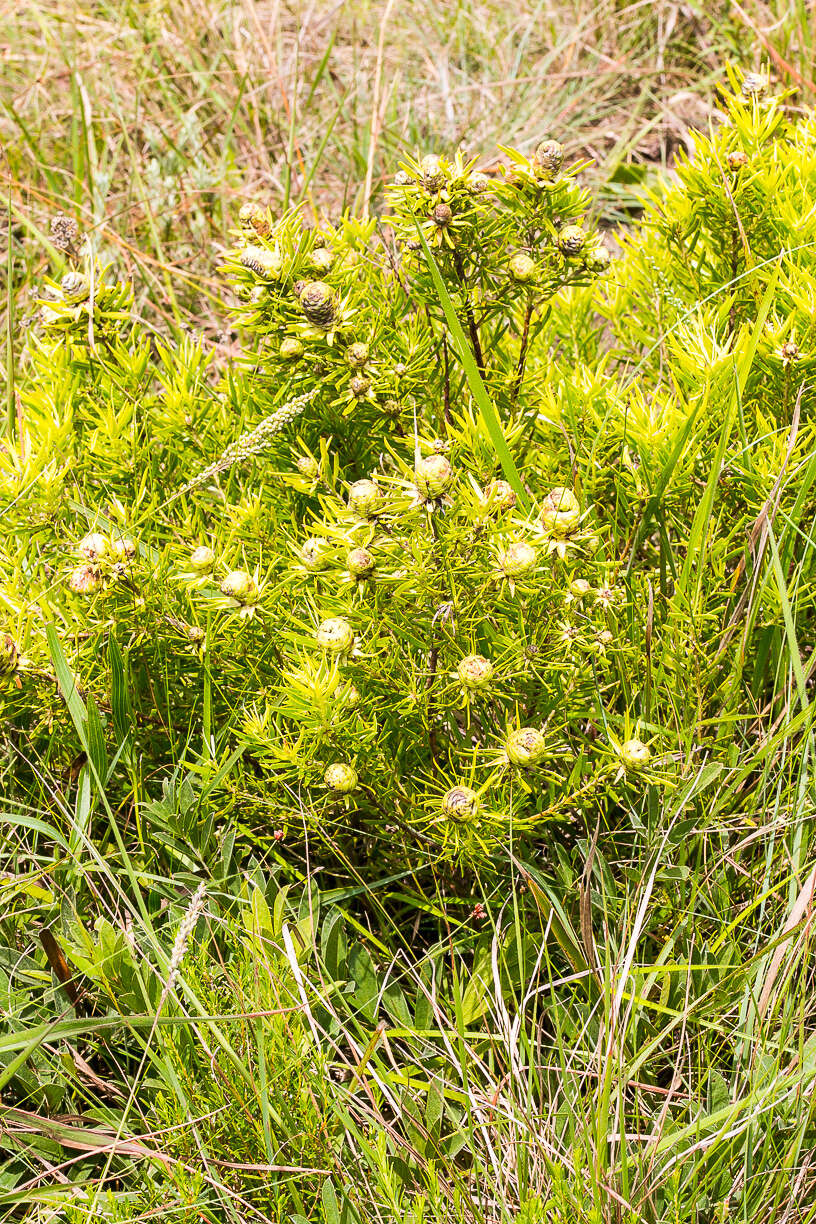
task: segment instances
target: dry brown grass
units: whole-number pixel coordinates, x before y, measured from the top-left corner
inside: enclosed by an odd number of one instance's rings
[[[546,135],[558,135],[572,154],[594,158],[610,211],[631,198],[621,170],[628,163],[667,162],[690,124],[704,122],[713,81],[736,52],[754,66],[769,47],[800,81],[807,78],[809,5],[788,6],[781,21],[764,5],[698,4],[523,0],[510,6],[499,0],[350,0],[283,3],[279,0],[105,0],[92,4],[69,0],[15,4],[0,4],[0,135],[4,189],[16,227],[15,282],[28,282],[45,268],[42,239],[55,210],[74,213],[102,255],[119,259],[136,277],[143,309],[160,302],[168,324],[208,316],[207,298],[218,291],[212,273],[241,197],[257,195],[279,205],[304,198],[315,211],[361,206],[368,179],[374,200],[403,149],[454,147],[461,142],[490,163],[500,142],[528,147]]]

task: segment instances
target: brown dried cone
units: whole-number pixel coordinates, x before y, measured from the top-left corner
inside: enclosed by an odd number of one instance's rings
[[[353,395],[358,398],[366,395],[369,391],[371,387],[371,383],[369,379],[363,376],[357,375],[350,379],[349,387]]]
[[[334,292],[329,285],[321,281],[313,281],[306,284],[300,292],[300,302],[305,316],[310,323],[325,330],[329,330],[335,319],[337,306]]]
[[[534,172],[539,179],[550,180],[554,178],[560,173],[563,163],[564,152],[560,143],[554,140],[546,140],[539,144],[535,151],[532,163]]]
[[[79,228],[76,221],[62,213],[58,213],[53,217],[50,227],[51,240],[55,246],[71,255],[76,255],[76,249],[79,238]]]
[[[421,163],[422,183],[427,192],[434,194],[439,191],[445,183],[445,174],[439,158],[434,155],[428,155],[423,158]]]
[[[584,247],[586,240],[586,234],[582,227],[577,225],[567,225],[560,230],[558,236],[558,246],[564,256],[570,258],[579,255]]]
[[[747,99],[754,98],[761,98],[766,92],[768,85],[768,81],[766,77],[759,73],[748,73],[743,80],[741,88],[742,95]]]
[[[270,224],[266,209],[258,203],[248,202],[243,205],[239,212],[239,222],[243,229],[257,234],[262,237],[267,237],[271,231]]]
[[[450,207],[445,203],[439,203],[434,207],[432,215],[433,220],[436,226],[441,229],[445,229],[452,223],[453,217],[453,213]]]
[[[66,304],[73,305],[84,301],[90,296],[90,285],[88,279],[79,272],[69,272],[62,278],[61,285],[62,297]]]
[[[0,680],[13,674],[17,671],[19,664],[19,650],[11,636],[5,633],[0,633]]]

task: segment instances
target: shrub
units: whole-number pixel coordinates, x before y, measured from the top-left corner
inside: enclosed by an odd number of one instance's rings
[[[136,1110],[148,1128],[169,1128],[175,1179],[149,1172],[119,1218],[166,1204],[215,1217],[243,1186],[267,1209],[339,1218],[326,1168],[336,1168],[345,1219],[599,1219],[624,1219],[715,1218],[731,1197],[746,1219],[773,1219],[812,1135],[813,1020],[805,940],[792,935],[807,906],[812,607],[815,126],[750,78],[724,94],[719,122],[650,194],[613,262],[593,223],[592,202],[552,141],[487,177],[463,153],[406,160],[393,179],[389,216],[317,223],[248,202],[222,262],[240,342],[158,338],[135,317],[114,270],[70,257],[47,284],[17,372],[9,443],[0,454],[4,519],[0,691],[6,728],[3,786],[21,847],[8,853],[21,878],[7,889],[10,1081],[17,1098],[54,1108],[88,1099],[88,1082],[39,1047],[65,999],[23,945],[31,906],[53,923],[98,1012],[85,1033],[102,1068],[127,1083],[127,1108],[92,1081],[96,1111],[121,1134]],[[178,893],[206,876],[211,929],[170,992],[171,935],[185,924]],[[310,1170],[298,1184],[262,1174],[301,1145]],[[197,1154],[214,1156],[218,1177],[187,1176]],[[145,1066],[173,1081],[162,1095],[145,1092]],[[184,1120],[223,1114],[207,1134]],[[271,1091],[266,1050],[280,1073]]]
[[[299,209],[277,218],[258,204],[241,209],[239,239],[223,258],[244,350],[222,375],[202,340],[158,341],[128,315],[128,289],[86,261],[48,283],[22,372],[20,438],[2,457],[11,518],[4,553],[6,707],[34,755],[74,756],[63,714],[46,699],[50,668],[44,626],[52,621],[91,711],[93,733],[135,769],[183,756],[202,777],[211,777],[223,750],[244,750],[227,787],[257,830],[300,840],[305,826],[361,866],[478,860],[591,808],[613,817],[622,804],[639,826],[650,787],[671,785],[722,747],[718,740],[774,694],[774,656],[761,636],[738,633],[734,577],[745,568],[743,532],[792,479],[801,515],[809,495],[806,379],[813,366],[813,124],[790,125],[779,97],[728,95],[722,123],[669,183],[656,188],[611,274],[608,250],[588,222],[590,202],[556,142],[544,142],[529,159],[510,149],[501,175],[487,178],[463,155],[406,160],[392,184],[387,226],[349,216],[309,228]],[[777,625],[779,601],[766,581],[749,618]],[[796,533],[779,541],[783,568],[797,563]],[[700,714],[692,739],[682,742],[680,707]]]

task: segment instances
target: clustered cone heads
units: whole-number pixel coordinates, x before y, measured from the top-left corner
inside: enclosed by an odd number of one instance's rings
[[[446,718],[455,718],[472,738],[476,765],[493,772],[483,787],[453,786],[440,803],[452,822],[477,815],[482,792],[508,782],[507,763],[536,763],[535,728],[496,735],[492,719],[514,726],[531,659],[506,624],[508,592],[518,612],[563,616],[568,599],[579,599],[578,585],[554,574],[537,525],[522,539],[515,487],[502,477],[488,479],[496,450],[485,450],[466,386],[444,388],[437,301],[417,239],[416,224],[436,247],[440,274],[459,293],[463,274],[476,312],[474,325],[486,341],[485,301],[507,317],[483,363],[498,398],[519,389],[519,410],[531,395],[536,353],[518,387],[520,323],[571,283],[586,285],[586,268],[604,263],[606,253],[578,222],[588,209],[556,141],[543,141],[531,160],[519,154],[514,169],[487,176],[464,153],[408,159],[394,195],[397,263],[353,217],[344,217],[327,233],[306,227],[297,207],[277,217],[254,201],[241,207],[239,238],[226,263],[236,293],[235,318],[252,342],[251,361],[218,393],[226,410],[242,391],[258,422],[222,447],[179,491],[191,493],[224,471],[240,485],[243,461],[271,450],[276,487],[245,489],[239,504],[228,507],[229,533],[206,502],[206,545],[190,542],[174,569],[187,605],[166,617],[186,643],[200,644],[204,631],[189,623],[191,601],[208,619],[207,648],[218,652],[220,624],[246,636],[247,648],[260,629],[273,631],[291,684],[287,690],[276,676],[246,705],[258,714],[252,725],[270,754],[270,722],[309,759],[309,776],[338,797],[356,788],[356,734],[382,718],[386,702],[366,689],[371,674],[389,676],[381,647],[387,636],[404,671],[399,692],[413,694],[396,727],[381,723],[388,749],[399,753],[407,735],[427,736],[429,720],[446,736]],[[80,565],[67,581],[78,594],[106,593],[105,612],[123,589],[153,598],[130,563],[138,554],[133,542],[92,531],[78,547]],[[570,489],[546,498],[541,518],[552,535],[568,534],[581,511]],[[270,539],[281,533],[283,565],[252,539],[257,514],[270,514]],[[541,495],[540,447],[523,472],[532,499]],[[480,618],[492,601],[495,623],[485,638],[468,607],[477,587]],[[439,825],[440,799],[435,784],[414,809]],[[440,654],[428,687],[426,641]],[[502,660],[500,683],[492,659],[476,652],[475,643]],[[337,760],[325,766],[327,727]],[[447,852],[461,840],[449,830],[442,836]],[[353,667],[364,696],[341,673]],[[410,646],[401,637],[398,615],[410,626]],[[596,605],[588,598],[579,613],[588,621]],[[559,249],[577,254],[572,263],[559,257]],[[297,439],[285,433],[300,418]],[[310,634],[314,652],[301,651]],[[84,614],[98,615],[90,600]],[[314,736],[311,717],[322,721]]]

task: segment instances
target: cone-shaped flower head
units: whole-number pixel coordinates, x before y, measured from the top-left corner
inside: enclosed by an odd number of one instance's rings
[[[243,570],[235,570],[228,574],[221,583],[220,588],[222,594],[242,604],[249,604],[257,595],[257,588],[254,581],[249,573]]]
[[[354,644],[354,635],[352,627],[346,619],[339,618],[328,618],[321,622],[316,632],[315,637],[318,646],[332,654],[346,654],[351,650]]]
[[[415,485],[420,495],[427,500],[434,500],[442,497],[451,485],[453,478],[451,467],[449,462],[445,456],[440,454],[434,454],[421,459],[415,467]]]
[[[324,773],[324,783],[331,790],[338,794],[350,794],[358,787],[358,775],[356,769],[350,764],[339,762],[335,762],[328,765]]]
[[[580,505],[571,488],[557,487],[547,493],[540,516],[541,524],[549,534],[558,538],[564,538],[573,532],[577,527],[580,521],[581,513]]]
[[[442,798],[442,810],[451,820],[459,822],[468,822],[478,815],[480,808],[480,801],[478,795],[472,788],[462,785],[458,785],[449,789]]]
[[[535,728],[525,727],[514,730],[508,735],[504,746],[507,759],[510,764],[519,767],[535,766],[541,762],[546,755],[546,741],[542,732]]]
[[[492,663],[482,655],[472,654],[463,658],[457,666],[457,674],[460,682],[464,688],[473,691],[482,691],[489,687],[493,677],[494,671]]]
[[[329,330],[334,322],[336,313],[336,301],[334,292],[330,286],[321,280],[315,280],[305,284],[300,293],[300,302],[305,316],[310,323],[325,330]]]

